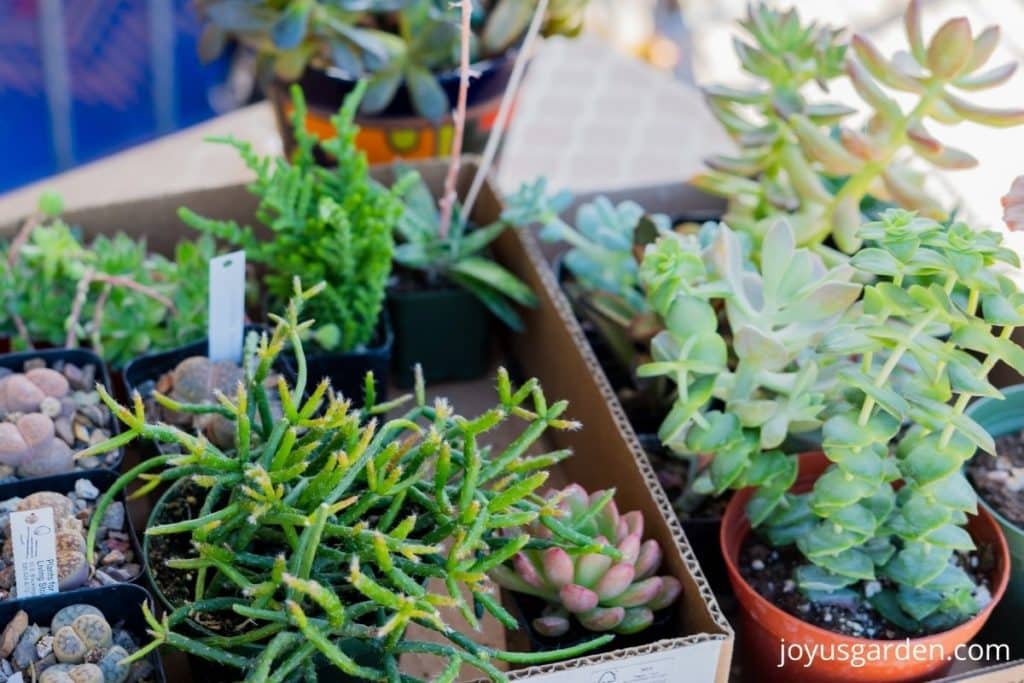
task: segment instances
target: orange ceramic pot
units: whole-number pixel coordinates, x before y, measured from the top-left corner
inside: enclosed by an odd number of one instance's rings
[[[1007,543],[998,525],[989,513],[982,508],[968,522],[968,531],[977,543],[993,546],[997,562],[992,577],[992,601],[972,619],[950,630],[924,637],[890,641],[851,637],[832,632],[803,621],[779,608],[760,595],[742,577],[738,566],[740,551],[751,529],[745,510],[754,489],[745,489],[733,497],[723,516],[720,541],[728,575],[741,609],[740,641],[745,670],[756,671],[756,680],[810,683],[849,683],[856,682],[889,683],[934,680],[951,666],[955,655],[967,656],[964,646],[979,632],[1007,588],[1010,567]],[[801,455],[798,479],[792,491],[807,492],[830,463],[822,452]],[[797,662],[793,656],[799,651],[817,653],[812,662],[804,653]]]

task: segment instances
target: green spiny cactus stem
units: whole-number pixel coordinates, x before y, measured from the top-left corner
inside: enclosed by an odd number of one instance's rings
[[[623,551],[559,523],[557,506],[536,494],[548,477],[547,468],[569,455],[567,451],[527,454],[548,429],[576,429],[579,424],[564,418],[567,402],[549,402],[535,379],[515,388],[504,370],[498,371],[498,404],[475,417],[460,416],[443,398],[429,404],[419,381],[413,407],[399,417],[384,419],[385,413],[400,408],[402,400],[355,410],[324,381],[308,391],[303,335],[311,322],[300,322],[301,306],[324,286],[303,291],[296,278],[294,295],[285,316],[274,316],[275,330],[261,337],[234,396],[218,395],[219,405],[189,407],[228,416],[235,426],[234,448],[222,448],[174,426],[149,421],[139,395],[126,408],[104,393],[103,400],[126,426],[121,436],[77,454],[84,458],[141,438],[175,446],[178,453],[153,457],[122,475],[100,500],[88,533],[93,539],[105,507],[129,484],[143,478],[142,493],[162,483],[185,481],[208,492],[195,516],[147,528],[147,535],[185,534],[194,552],[168,560],[169,568],[194,574],[194,600],[158,620],[146,611],[153,640],[130,660],[164,644],[237,669],[247,682],[310,680],[312,661],[323,660],[330,671],[372,681],[396,681],[400,655],[420,651],[473,667],[495,682],[506,677],[492,662],[538,663],[571,657],[609,642],[610,634],[554,653],[511,653],[480,645],[445,623],[441,607],[455,607],[473,628],[485,610],[511,628],[517,623],[495,598],[487,573],[525,549],[539,545],[621,559]],[[281,416],[271,415],[265,382],[275,358],[288,344],[295,350],[295,384],[277,383]],[[196,638],[181,628],[188,617],[204,623],[234,616],[244,625],[236,632]],[[504,449],[485,444],[492,431],[508,421],[520,432]],[[438,633],[444,644],[418,641],[407,632],[413,623]],[[354,660],[351,643],[373,654],[370,665]],[[546,539],[532,538],[527,527],[539,523],[552,531]]]
[[[491,570],[491,576],[505,588],[542,598],[550,604],[543,615],[533,621],[534,628],[543,635],[557,637],[568,632],[572,616],[587,630],[635,634],[651,625],[655,612],[672,604],[681,592],[681,584],[672,576],[655,576],[662,559],[662,549],[655,539],[643,540],[644,518],[638,510],[620,515],[613,499],[614,491],[597,491],[589,495],[580,485],[571,485],[560,491],[553,491],[547,497],[548,502],[556,505],[561,514],[558,527],[545,520],[533,521],[526,531],[534,538],[554,539],[562,524],[586,536],[598,545],[614,545],[622,557],[617,561],[603,553],[581,552],[556,545],[544,548],[524,549],[516,554],[509,565],[498,565]]]
[[[713,112],[742,147],[739,157],[710,159],[711,170],[695,179],[700,188],[731,198],[727,222],[760,237],[768,226],[763,222],[778,212],[791,212],[800,244],[819,245],[829,236],[842,253],[853,254],[862,243],[858,231],[865,215],[877,218],[879,206],[898,206],[944,221],[948,211],[926,190],[927,168],[962,169],[978,163],[969,153],[941,142],[926,127],[932,122],[948,126],[968,121],[994,128],[1024,124],[1024,109],[994,109],[973,103],[967,96],[1002,84],[1015,73],[1016,63],[984,69],[999,43],[999,28],[993,25],[974,36],[967,18],[950,19],[926,42],[921,29],[922,1],[911,0],[903,17],[910,50],[886,58],[867,38],[855,34],[846,45],[836,42],[836,33],[812,25],[801,29],[794,13],[779,14],[757,5],[743,24],[755,39],[755,47],[738,41],[737,50],[745,69],[767,85],[747,92],[712,87],[708,92]],[[853,110],[826,103],[809,103],[805,85],[816,79],[823,86],[836,77],[844,50],[849,53],[842,68],[866,107],[863,127],[841,123]],[[906,107],[898,97],[912,100]]]

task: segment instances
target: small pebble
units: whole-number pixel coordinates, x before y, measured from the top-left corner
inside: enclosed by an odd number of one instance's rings
[[[100,526],[110,529],[120,530],[124,528],[125,524],[125,511],[124,504],[120,501],[116,501],[107,508]]]
[[[75,486],[75,493],[82,498],[86,500],[95,500],[100,494],[98,488],[87,479],[76,479]]]
[[[765,564],[761,559],[756,559],[751,562],[751,566],[753,570],[760,571],[765,568]]]

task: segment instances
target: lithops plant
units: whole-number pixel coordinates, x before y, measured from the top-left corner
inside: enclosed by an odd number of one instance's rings
[[[835,33],[800,27],[794,15],[783,16],[757,7],[744,24],[756,39],[756,46],[736,43],[744,69],[765,83],[762,87],[740,91],[715,88],[709,92],[715,114],[742,147],[739,157],[710,159],[711,171],[698,177],[698,186],[731,199],[727,220],[737,228],[764,235],[764,220],[779,212],[791,213],[800,243],[821,247],[828,236],[841,251],[851,254],[861,246],[858,228],[865,218],[879,216],[879,208],[899,206],[939,220],[947,218],[948,209],[926,189],[929,168],[957,170],[974,166],[978,161],[967,152],[939,141],[928,128],[933,122],[944,126],[970,122],[996,128],[1024,124],[1024,109],[994,109],[976,104],[967,97],[1002,84],[1017,70],[1014,63],[985,69],[999,42],[999,28],[993,25],[974,36],[967,18],[949,19],[926,42],[921,27],[922,2],[911,0],[904,17],[909,50],[886,57],[864,36],[854,35],[846,46],[835,42]],[[853,110],[805,101],[802,85],[818,75],[832,80],[843,49],[848,50],[843,68],[864,105],[863,126],[842,123]],[[824,39],[825,51],[808,49]],[[822,66],[817,54],[834,55]]]
[[[497,566],[491,572],[492,579],[507,589],[541,598],[549,603],[543,614],[533,620],[532,625],[540,634],[556,637],[567,633],[574,617],[584,628],[593,631],[612,631],[624,634],[636,633],[652,625],[654,612],[670,606],[681,592],[681,584],[673,576],[656,576],[662,557],[662,550],[655,539],[643,540],[644,520],[641,512],[633,511],[620,515],[613,499],[614,491],[597,491],[589,495],[581,486],[573,484],[560,491],[553,491],[545,498],[549,504],[555,504],[561,513],[559,523],[576,532],[594,540],[595,546],[612,545],[620,552],[619,560],[587,548],[573,550],[557,546],[522,550],[507,564]],[[539,522],[528,527],[529,534],[540,539],[552,538],[552,532]]]
[[[120,453],[109,454],[102,459],[93,458],[76,463],[73,452],[110,437],[111,417],[107,408],[101,405],[93,386],[96,369],[90,365],[83,368],[64,362],[49,368],[41,358],[26,362],[23,372],[0,371],[0,459],[0,479],[37,477],[63,473],[79,468],[91,468],[115,463]]]
[[[3,541],[0,551],[0,600],[16,597],[12,542],[6,511],[23,511],[49,508],[53,510],[56,527],[56,543],[59,591],[67,591],[87,585],[96,586],[131,581],[140,573],[141,567],[136,561],[123,505],[120,501],[107,508],[102,521],[103,531],[97,540],[95,565],[91,565],[87,559],[85,526],[92,517],[100,491],[90,480],[82,478],[76,481],[73,489],[67,495],[52,491],[38,491],[21,498],[16,497],[0,502],[0,531]]]
[[[34,680],[40,683],[124,683],[129,680],[141,683],[152,679],[152,665],[144,660],[131,664],[122,661],[139,648],[131,635],[116,624],[112,625],[98,608],[87,604],[73,604],[58,610],[47,627],[31,624],[27,612],[19,611],[3,630],[0,643],[0,672],[23,672],[26,680]]]

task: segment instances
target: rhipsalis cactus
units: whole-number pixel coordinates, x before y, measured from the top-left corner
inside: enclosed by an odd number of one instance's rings
[[[819,257],[805,248],[797,248],[791,227],[779,218],[764,236],[761,272],[745,267],[741,236],[722,223],[712,242],[703,248],[693,237],[667,235],[647,250],[641,273],[651,307],[666,325],[650,345],[653,361],[640,367],[640,376],[667,376],[677,387],[675,403],[658,432],[663,443],[680,455],[716,454],[693,484],[693,493],[718,495],[731,488],[754,485],[762,487],[762,496],[779,496],[794,482],[796,463],[778,450],[789,435],[809,432],[820,427],[827,404],[839,396],[836,374],[843,361],[813,352],[830,329],[847,314],[862,288],[851,279],[855,269],[847,263],[827,270]],[[681,498],[676,507],[688,504]]]
[[[264,283],[274,306],[282,307],[291,295],[293,277],[327,282],[323,294],[309,303],[309,314],[317,323],[316,341],[327,351],[349,351],[372,343],[383,304],[387,279],[390,273],[393,249],[393,229],[403,210],[398,196],[405,188],[401,182],[389,191],[370,178],[366,156],[354,146],[358,128],[353,122],[356,108],[366,86],[361,84],[348,98],[332,122],[338,136],[319,144],[338,164],[332,168],[320,166],[315,159],[316,138],[306,131],[305,102],[297,85],[292,90],[294,104],[293,121],[296,149],[291,160],[256,155],[251,144],[228,137],[213,140],[233,146],[257,177],[248,189],[260,198],[256,216],[271,232],[264,238],[248,226],[239,226],[236,222],[203,218],[186,208],[179,209],[180,218],[190,226],[246,251],[248,259],[267,267]]]
[[[829,236],[841,251],[852,254],[862,243],[857,231],[865,216],[877,217],[878,200],[942,220],[948,210],[925,189],[927,175],[917,162],[943,169],[969,168],[978,162],[969,153],[942,143],[926,129],[929,122],[951,125],[967,121],[994,127],[1024,124],[1024,109],[992,109],[969,102],[967,94],[997,86],[1014,74],[1016,63],[983,69],[998,45],[999,27],[990,27],[973,37],[967,18],[949,19],[926,43],[921,30],[921,0],[911,0],[904,18],[910,51],[887,58],[862,35],[851,38],[844,70],[867,108],[865,127],[844,126],[840,121],[852,110],[810,101],[805,83],[834,79],[843,48],[832,31],[811,26],[802,29],[794,13],[782,15],[757,6],[744,24],[757,44],[736,43],[745,70],[766,82],[766,87],[740,91],[717,88],[708,91],[714,113],[742,147],[739,157],[709,160],[712,170],[696,179],[701,188],[730,198],[729,223],[760,236],[767,226],[762,222],[778,211],[792,212],[799,244],[818,245]],[[912,100],[905,106],[893,96],[892,91]]]
[[[861,314],[838,325],[823,339],[822,352],[859,358],[860,369],[844,369],[838,378],[846,390],[847,402],[834,404],[823,427],[825,455],[833,462],[808,494],[753,499],[750,511],[775,543],[795,543],[810,563],[797,571],[797,583],[813,600],[851,592],[861,582],[879,579],[885,588],[869,599],[886,618],[913,633],[944,630],[972,616],[979,608],[972,579],[957,562],[954,553],[975,548],[965,528],[966,514],[976,512],[976,496],[960,470],[977,448],[994,453],[993,438],[963,412],[975,396],[1001,396],[986,377],[999,359],[1019,370],[1024,369],[1024,352],[1009,339],[1015,327],[1024,323],[1024,296],[999,266],[1020,266],[1015,252],[1001,245],[1001,236],[994,232],[975,232],[961,222],[948,226],[895,209],[863,227],[857,236],[878,246],[859,251],[851,262],[861,272],[881,279],[864,289]],[[893,370],[906,357],[912,357],[919,369],[894,381]]]
[[[562,515],[561,522],[603,544],[614,545],[622,555],[618,562],[605,554],[580,551],[557,546],[540,549],[525,549],[516,554],[510,566],[498,565],[490,573],[498,583],[511,590],[539,597],[550,603],[543,615],[533,621],[534,628],[543,635],[554,637],[565,635],[574,616],[585,629],[596,631],[613,631],[626,634],[639,632],[651,625],[655,612],[671,605],[681,592],[681,584],[672,576],[655,576],[661,563],[662,551],[656,539],[643,540],[644,519],[641,512],[633,511],[620,515],[614,501],[614,490],[589,493],[577,485],[571,485],[560,491],[553,491],[546,497],[549,504],[556,504]],[[554,538],[553,532],[536,520],[525,531],[535,538]]]
[[[564,419],[565,401],[549,403],[535,379],[515,389],[503,369],[498,374],[498,405],[473,418],[462,417],[442,398],[428,405],[420,382],[414,407],[397,419],[382,418],[401,401],[357,411],[331,391],[326,381],[308,388],[300,309],[317,289],[302,291],[296,280],[296,295],[271,335],[264,335],[234,396],[220,396],[220,405],[183,407],[196,412],[216,412],[235,423],[234,449],[221,449],[202,438],[147,418],[139,395],[130,409],[104,394],[103,400],[126,426],[121,436],[77,454],[85,458],[142,438],[177,446],[181,453],[148,459],[120,477],[98,502],[94,520],[128,484],[143,479],[142,493],[162,483],[184,482],[207,491],[202,507],[193,516],[147,528],[147,535],[185,534],[195,552],[168,560],[168,567],[194,575],[194,600],[158,620],[146,610],[153,642],[131,656],[133,660],[163,644],[236,668],[248,682],[316,680],[316,666],[332,681],[342,673],[369,681],[419,680],[399,672],[398,658],[405,653],[422,653],[448,660],[440,681],[453,681],[464,663],[495,681],[505,681],[494,660],[530,664],[573,656],[610,641],[608,634],[561,652],[511,653],[480,645],[445,623],[440,607],[455,607],[474,627],[484,610],[512,629],[517,622],[496,599],[486,574],[523,550],[560,547],[574,553],[598,553],[620,562],[623,551],[594,539],[563,520],[558,506],[535,493],[548,477],[547,468],[569,455],[565,451],[527,454],[548,429],[576,429],[577,423]],[[289,343],[295,348],[296,380],[291,387],[282,379],[276,387],[284,414],[273,419],[264,384],[275,357]],[[239,631],[198,638],[182,624],[189,616],[202,624],[217,616],[237,615]],[[501,451],[485,444],[497,425],[512,420],[520,424],[519,434]],[[440,634],[440,642],[418,641],[406,631],[414,623]],[[359,664],[350,656],[353,642],[374,656]],[[524,529],[539,522],[550,535],[535,539]],[[435,578],[445,587],[439,592],[426,583]],[[97,534],[98,521],[89,528],[90,539]]]

